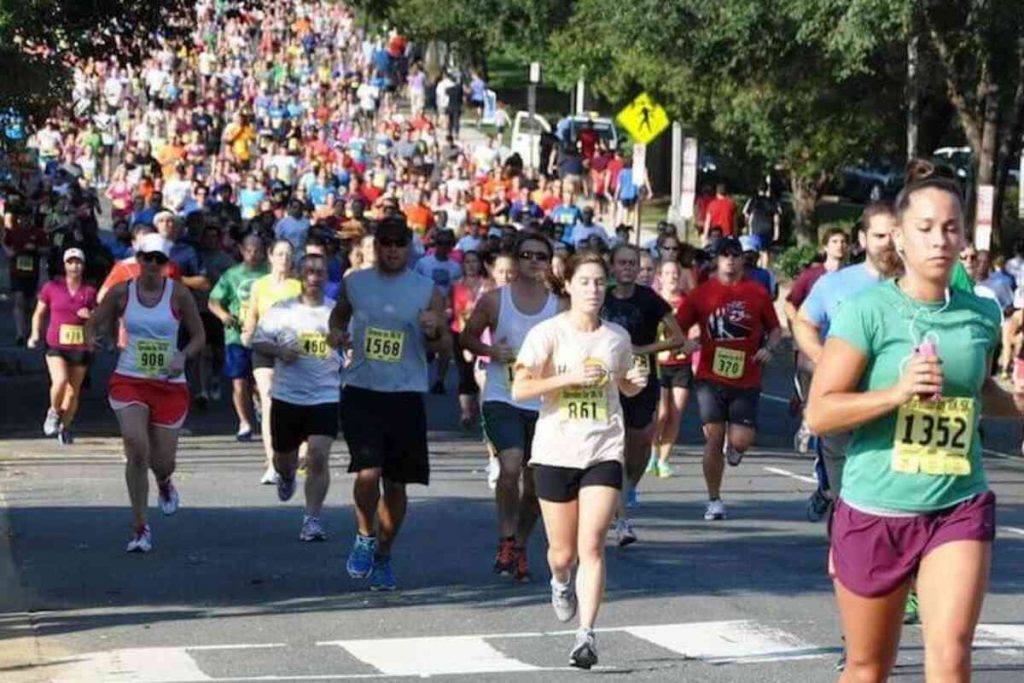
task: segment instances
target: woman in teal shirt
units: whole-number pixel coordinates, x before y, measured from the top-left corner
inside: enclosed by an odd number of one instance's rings
[[[896,659],[906,595],[915,576],[925,645],[925,668],[927,680],[969,680],[972,639],[987,586],[995,527],[995,498],[984,475],[978,426],[981,415],[1019,417],[1011,396],[997,387],[987,372],[1000,332],[1000,313],[991,302],[949,285],[965,239],[963,210],[957,187],[945,178],[926,177],[911,180],[897,199],[896,248],[905,265],[905,275],[870,288],[845,302],[834,320],[812,383],[807,414],[808,427],[817,435],[852,430],[840,498],[833,515],[829,570],[834,582],[847,646],[847,663],[841,681],[884,681],[889,675]]]

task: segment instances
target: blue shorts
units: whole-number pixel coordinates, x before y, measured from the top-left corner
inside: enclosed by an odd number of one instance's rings
[[[247,379],[251,377],[252,373],[252,351],[249,349],[239,344],[228,344],[226,348],[224,370],[224,375],[230,379]]]
[[[538,412],[519,408],[501,401],[485,401],[482,406],[484,431],[486,436],[498,452],[514,449],[518,449],[524,453],[524,463],[529,461],[536,422],[538,418]]]

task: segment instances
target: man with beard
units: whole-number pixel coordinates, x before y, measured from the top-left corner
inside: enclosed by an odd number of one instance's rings
[[[735,237],[724,237],[719,241],[715,254],[716,276],[695,289],[681,306],[676,318],[683,331],[699,323],[701,356],[697,369],[695,389],[706,442],[703,463],[703,470],[709,498],[704,517],[706,521],[726,519],[726,507],[719,496],[726,459],[730,466],[737,466],[755,439],[758,402],[761,394],[762,368],[776,350],[781,336],[781,328],[770,297],[760,284],[744,277],[743,247]]]

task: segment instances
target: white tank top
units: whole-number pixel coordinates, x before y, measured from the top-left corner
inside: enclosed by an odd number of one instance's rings
[[[498,321],[496,328],[491,333],[492,344],[503,343],[514,349],[517,354],[528,332],[539,323],[551,318],[557,314],[558,302],[557,297],[549,293],[544,307],[536,315],[527,315],[519,311],[515,305],[512,294],[512,285],[507,285],[499,288],[500,298]],[[496,362],[493,358],[487,365],[483,400],[503,402],[525,410],[539,411],[541,402],[539,398],[526,401],[513,401],[510,392],[510,376],[513,365]]]
[[[187,382],[184,373],[172,378],[168,378],[167,369],[177,349],[179,321],[172,308],[173,281],[165,278],[163,294],[157,304],[151,307],[145,306],[139,301],[137,282],[131,279],[127,286],[127,300],[122,319],[128,342],[118,358],[116,372],[124,376],[180,383]]]

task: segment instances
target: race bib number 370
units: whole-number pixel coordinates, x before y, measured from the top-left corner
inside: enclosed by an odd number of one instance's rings
[[[367,360],[396,363],[401,360],[405,334],[399,331],[368,327],[365,334],[364,353]]]
[[[891,470],[898,473],[965,476],[971,474],[970,449],[973,435],[975,403],[973,399],[952,397],[925,401],[916,398],[900,407],[897,417],[891,464]]]
[[[732,349],[721,347],[716,347],[713,359],[712,370],[714,374],[727,379],[738,379],[742,377],[744,373],[745,363],[745,352],[741,350]]]
[[[607,395],[604,387],[579,387],[562,391],[559,400],[559,408],[562,419],[577,421],[608,422],[608,404]]]

